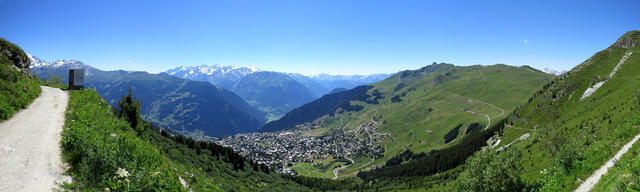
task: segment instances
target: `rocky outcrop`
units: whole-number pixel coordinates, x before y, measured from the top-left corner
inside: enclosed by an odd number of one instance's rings
[[[0,55],[12,61],[14,67],[18,70],[30,77],[30,73],[29,69],[30,61],[28,57],[24,52],[24,51],[14,44],[5,40],[5,39],[0,38]]]
[[[626,33],[622,36],[622,37],[618,39],[614,45],[619,47],[628,49],[631,48],[638,46],[640,46],[640,31],[630,31]]]

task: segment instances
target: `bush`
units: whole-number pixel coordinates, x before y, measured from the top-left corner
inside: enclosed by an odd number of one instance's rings
[[[491,150],[481,151],[477,152],[473,157],[468,159],[466,163],[466,169],[460,175],[457,184],[458,191],[514,191],[522,189],[523,186],[518,175],[522,172],[523,168],[522,167],[521,152],[518,150],[506,148],[508,149],[499,153]]]
[[[574,168],[574,163],[578,162],[579,161],[584,160],[582,149],[576,142],[572,140],[562,146],[559,153],[558,158],[558,162],[563,169],[568,172]]]

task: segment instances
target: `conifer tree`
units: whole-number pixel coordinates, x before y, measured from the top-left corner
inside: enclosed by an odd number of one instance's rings
[[[142,134],[143,130],[143,126],[140,125],[141,120],[140,109],[141,103],[139,100],[135,100],[135,99],[132,94],[131,88],[129,88],[129,92],[127,96],[122,96],[122,100],[117,102],[117,104],[120,109],[119,116],[127,121],[135,131],[137,131],[139,135]]]

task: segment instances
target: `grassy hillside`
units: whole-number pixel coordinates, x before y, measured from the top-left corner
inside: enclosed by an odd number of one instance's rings
[[[640,191],[640,169],[640,159],[638,159],[637,155],[640,154],[640,143],[635,143],[632,148],[615,163],[615,166],[610,169],[600,180],[596,186],[592,191]],[[626,126],[630,126],[635,128],[639,128],[640,120],[640,115],[637,115],[628,121]]]
[[[518,175],[526,185],[544,191],[569,191],[574,189],[615,153],[634,136],[640,132],[638,119],[640,99],[640,64],[640,31],[631,31],[619,39],[615,44],[596,54],[578,66],[547,84],[530,99],[527,104],[519,107],[506,120],[504,134],[500,135],[501,142],[495,149],[509,145],[522,153],[522,171]],[[531,136],[520,140],[516,139],[526,134]],[[607,182],[620,182],[617,180],[608,178]],[[588,97],[586,92],[593,92]]]
[[[4,39],[0,38],[0,122],[10,118],[16,111],[26,108],[41,92],[38,79],[30,77],[29,66],[29,60],[25,53],[16,45]]]
[[[554,77],[527,66],[517,67],[504,65],[480,66],[454,66],[450,64],[433,64],[417,70],[400,72],[382,81],[371,85],[358,87],[348,91],[326,95],[315,101],[293,110],[279,120],[268,123],[260,129],[264,131],[275,131],[283,129],[297,129],[310,135],[329,135],[341,130],[354,128],[372,121],[379,122],[378,131],[390,135],[381,143],[385,150],[383,157],[350,155],[346,156],[355,160],[354,164],[340,171],[340,175],[355,176],[357,172],[375,166],[379,167],[387,164],[390,159],[407,150],[417,154],[445,148],[459,143],[469,136],[479,132],[503,118],[520,104],[526,103],[533,93]],[[368,139],[367,133],[356,138],[364,142]]]
[[[180,136],[171,136],[165,132],[161,133],[148,123],[143,123],[144,132],[140,135],[130,127],[129,123],[115,114],[105,100],[92,89],[81,91],[72,91],[66,117],[65,125],[62,135],[63,157],[72,167],[67,171],[73,178],[73,183],[64,185],[69,189],[77,189],[84,191],[104,190],[127,191],[269,191],[304,191],[308,189],[269,171],[263,166],[253,164],[231,150],[212,143],[199,142]]]

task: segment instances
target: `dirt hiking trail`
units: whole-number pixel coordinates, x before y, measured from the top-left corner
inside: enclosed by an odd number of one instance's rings
[[[32,102],[28,107],[16,113],[12,118],[0,123],[0,191],[52,191],[58,188],[58,184],[64,181],[70,181],[69,177],[63,175],[65,169],[61,159],[60,139],[65,117],[64,116],[69,97],[68,93],[56,88],[46,87],[42,86],[42,94]]]

